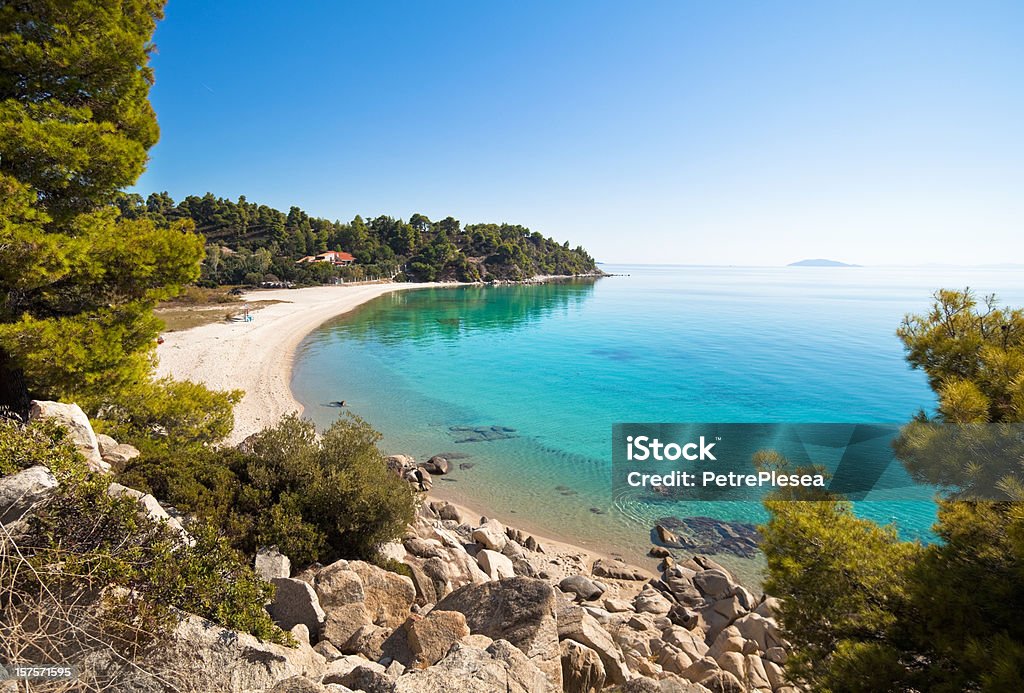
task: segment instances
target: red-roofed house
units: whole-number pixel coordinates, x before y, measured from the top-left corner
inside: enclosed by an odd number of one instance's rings
[[[296,262],[300,263],[327,262],[337,266],[346,266],[352,264],[355,260],[354,256],[349,253],[341,251],[328,251],[316,255],[303,257]]]

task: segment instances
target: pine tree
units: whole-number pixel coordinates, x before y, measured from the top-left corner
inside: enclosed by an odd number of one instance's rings
[[[153,32],[162,14],[163,0],[33,1],[0,4],[0,404],[22,406],[27,396],[89,400],[147,379],[159,325],[151,310],[155,304],[198,276],[203,240],[191,232],[191,221],[159,229],[149,218],[123,219],[115,203],[122,188],[135,183],[160,132],[148,96],[154,75],[148,64]]]

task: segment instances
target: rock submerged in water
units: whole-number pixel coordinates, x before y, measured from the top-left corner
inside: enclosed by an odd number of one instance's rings
[[[488,441],[508,439],[516,437],[516,429],[502,426],[478,427],[460,427],[449,427],[449,431],[455,435],[455,443],[485,442]]]
[[[440,455],[435,455],[422,465],[424,469],[432,475],[445,475],[450,469],[450,463],[448,459]]]
[[[723,520],[707,517],[695,517],[687,518],[665,517],[659,519],[652,530],[652,540],[659,546],[705,554],[729,553],[746,558],[752,557],[757,553],[760,536],[754,524]]]

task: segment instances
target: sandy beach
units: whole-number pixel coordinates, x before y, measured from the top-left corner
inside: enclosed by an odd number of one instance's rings
[[[319,287],[250,292],[242,300],[282,301],[254,312],[252,322],[216,322],[180,332],[167,333],[158,349],[158,375],[204,383],[211,388],[221,390],[240,389],[246,393],[235,409],[235,428],[226,442],[233,444],[274,423],[290,412],[302,412],[302,407],[292,394],[290,384],[295,350],[303,338],[323,323],[386,293],[439,285],[433,284],[402,283]]]

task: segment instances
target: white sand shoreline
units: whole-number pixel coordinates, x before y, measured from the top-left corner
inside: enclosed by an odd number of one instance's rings
[[[249,292],[242,300],[274,300],[283,301],[255,311],[251,322],[218,322],[164,335],[164,343],[158,347],[158,375],[199,382],[218,390],[240,389],[245,392],[242,400],[235,408],[235,428],[225,442],[235,444],[256,432],[272,425],[290,412],[302,413],[303,407],[294,397],[290,385],[296,348],[307,335],[328,320],[344,314],[373,299],[391,292],[447,285],[432,283],[390,283],[384,284],[347,285]]]

